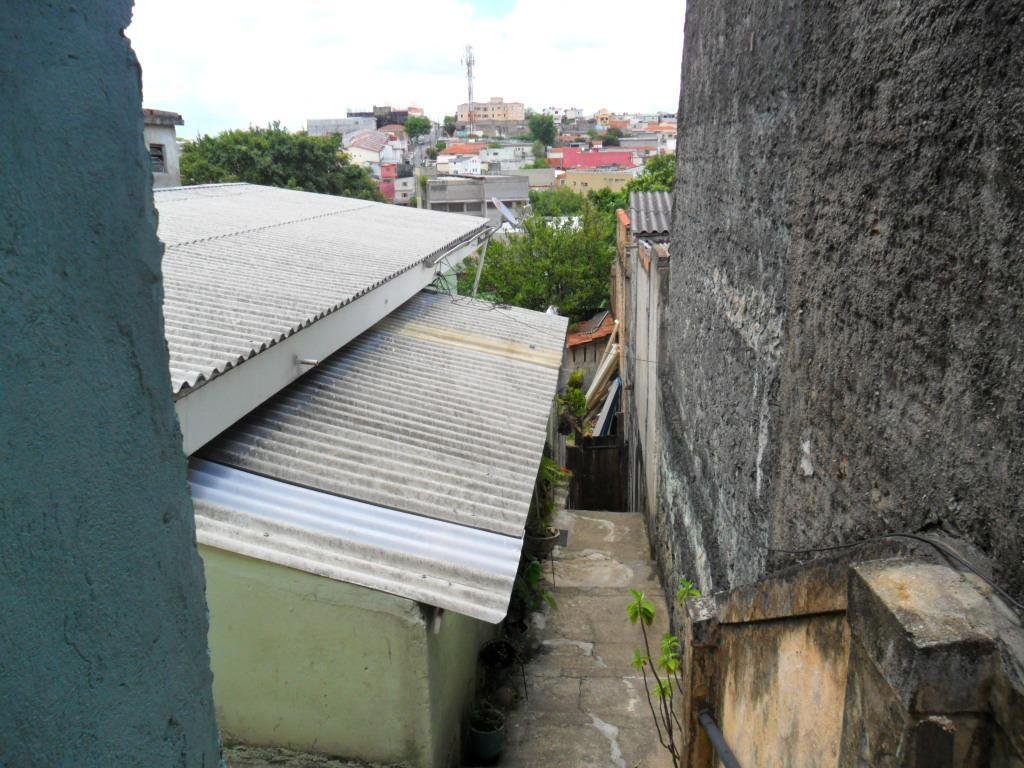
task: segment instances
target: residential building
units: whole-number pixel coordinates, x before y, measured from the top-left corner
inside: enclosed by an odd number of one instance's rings
[[[595,112],[594,117],[595,122],[598,127],[605,129],[609,126],[609,122],[613,116],[607,109],[601,108]]]
[[[374,119],[374,128],[378,128],[391,124],[404,125],[409,115],[423,115],[423,109],[415,106],[404,109],[396,109],[389,105],[379,106],[375,105],[371,111],[348,111],[346,115],[350,118],[358,117]]]
[[[205,566],[214,690],[220,731],[233,740],[422,768],[444,768],[459,758],[460,729],[475,692],[477,650],[505,614],[519,563],[522,537],[564,343],[565,319],[519,309],[480,310],[491,305],[420,291],[480,245],[487,226],[481,219],[295,191],[235,184],[183,188],[156,194],[166,290],[164,310],[172,382],[190,470],[197,536]],[[259,265],[238,255],[259,246]],[[497,451],[491,436],[501,433],[506,439]]]
[[[461,125],[474,124],[521,122],[525,121],[525,111],[524,104],[520,102],[505,102],[502,97],[492,97],[486,102],[465,103],[458,105],[456,116],[457,123]]]
[[[495,198],[517,214],[529,202],[529,179],[525,176],[505,175],[455,176],[439,176],[427,180],[424,204],[429,210],[463,213],[487,218],[493,225],[502,222],[502,215],[493,202]]]
[[[437,169],[439,174],[453,173],[451,163],[460,159],[475,157],[479,163],[479,155],[486,148],[486,144],[480,143],[463,143],[455,142],[447,145],[438,156],[436,160]],[[478,167],[477,173],[481,172]]]
[[[573,107],[564,108],[560,107],[547,107],[542,110],[542,114],[551,116],[556,124],[560,124],[563,122],[574,122],[583,116],[583,110]]]
[[[567,170],[558,178],[557,185],[563,186],[581,194],[602,189],[609,189],[615,192],[621,191],[629,181],[633,179],[643,171],[642,165],[630,169],[620,170],[579,170],[575,169]]]
[[[571,147],[556,147],[548,150],[547,158],[551,166],[562,170],[575,169],[624,169],[636,167],[639,163],[634,153],[628,149],[588,150]]]
[[[559,385],[560,389],[564,387],[570,375],[577,370],[583,371],[582,385],[585,390],[592,383],[594,375],[605,354],[609,339],[616,327],[615,317],[611,311],[603,310],[590,318],[573,326],[567,336],[563,356]]]
[[[622,132],[629,132],[631,129],[631,122],[629,118],[617,118],[613,117],[608,120],[608,128],[612,129],[616,129]]]
[[[532,152],[532,144],[510,144],[499,147],[486,147],[480,150],[480,161],[484,172],[502,172],[521,169],[525,165],[532,163],[534,159]]]
[[[369,117],[356,117],[311,119],[307,119],[307,133],[311,136],[342,135],[343,136],[361,131],[376,130],[376,119],[370,115]]]
[[[394,193],[393,202],[400,204],[408,204],[416,194],[416,178],[412,175],[400,176],[394,180]]]
[[[146,108],[142,109],[144,127],[143,132],[144,140],[149,156],[154,188],[181,186],[180,166],[179,162],[180,154],[176,134],[176,126],[184,124],[182,116],[174,112]]]
[[[530,169],[523,168],[516,170],[511,170],[504,172],[504,175],[527,177],[529,190],[535,189],[540,190],[553,188],[556,185],[557,179],[562,172],[553,168],[548,168]]]
[[[395,192],[393,181],[397,178],[399,165],[404,162],[406,145],[402,139],[380,131],[360,131],[345,137],[345,150],[353,163],[365,167],[380,184],[382,194],[389,200],[393,200]]]

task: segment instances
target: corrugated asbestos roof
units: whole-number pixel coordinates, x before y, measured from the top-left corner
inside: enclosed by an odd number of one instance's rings
[[[518,539],[341,498],[206,461],[193,460],[189,473],[195,507],[197,539],[206,545],[412,599],[495,623],[503,619],[518,566],[520,543]]]
[[[216,522],[221,537],[211,545],[232,549],[232,535],[223,525],[237,526],[238,548],[262,544],[260,557],[317,573],[337,562],[358,560],[361,577],[344,579],[491,621],[502,619],[511,591],[565,337],[567,319],[516,308],[496,308],[489,303],[424,291],[216,439],[200,452],[203,459],[320,493],[319,511],[332,508],[330,498],[354,499],[383,509],[379,519],[367,512],[360,520],[366,536],[387,529],[390,543],[371,553],[343,527],[326,539],[316,517],[280,516],[268,507],[262,519],[249,523],[242,508],[229,515],[197,496],[197,523],[201,540]],[[448,541],[461,542],[429,559],[408,552],[426,520]],[[267,515],[287,529],[269,538],[252,534]],[[423,595],[434,578],[449,582],[450,596],[442,583],[437,594]],[[300,564],[291,541],[311,541]],[[288,544],[276,552],[277,535]]]
[[[177,396],[239,364],[421,262],[475,236],[487,226],[478,218],[305,192],[242,184],[228,184],[155,190],[154,197],[159,215],[159,235],[166,245],[163,261],[164,313],[173,388]]]
[[[653,192],[630,192],[630,221],[633,233],[638,236],[670,236],[672,207],[671,193],[663,191]]]

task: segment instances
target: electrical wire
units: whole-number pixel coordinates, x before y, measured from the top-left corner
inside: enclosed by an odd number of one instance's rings
[[[946,557],[954,561],[983,581],[1018,611],[1024,612],[1024,604],[1016,600],[1005,590],[981,572],[947,545],[920,534],[906,533],[889,533],[860,540],[836,545],[798,549],[787,549],[767,547],[767,551],[795,555],[816,552],[825,552],[853,548],[864,544],[875,543],[898,538],[909,539],[930,545]]]

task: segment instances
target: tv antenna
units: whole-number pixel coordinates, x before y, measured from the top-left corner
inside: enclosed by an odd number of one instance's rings
[[[465,51],[464,57],[462,61],[466,68],[468,103],[468,128],[471,136],[474,129],[473,78],[473,69],[475,62],[472,45],[467,45]]]

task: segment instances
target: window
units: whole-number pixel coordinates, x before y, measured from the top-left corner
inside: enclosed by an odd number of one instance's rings
[[[151,164],[151,170],[155,173],[166,173],[165,154],[165,147],[161,144],[149,144],[149,153]]]

